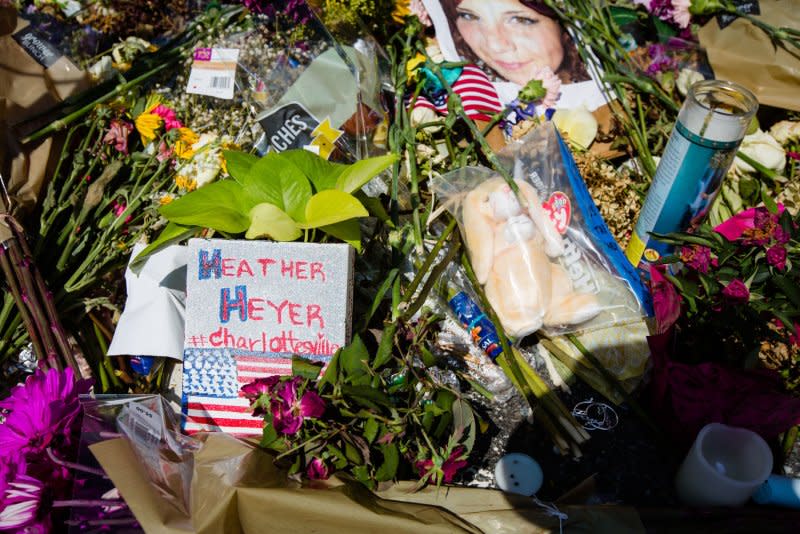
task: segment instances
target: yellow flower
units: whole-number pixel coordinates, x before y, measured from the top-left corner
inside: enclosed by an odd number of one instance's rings
[[[166,205],[170,203],[174,200],[174,196],[170,194],[166,193],[158,199],[159,204],[163,206],[164,205]]]
[[[223,173],[228,174],[227,169],[227,163],[223,152],[220,152],[218,158],[219,156],[220,167]]]
[[[179,175],[175,177],[175,182],[179,189],[190,191],[195,190],[197,185],[196,182],[197,181],[192,178],[187,177],[183,175]]]
[[[157,115],[147,112],[145,112],[136,117],[135,122],[136,128],[145,144],[147,144],[156,138],[156,132],[161,126],[163,122],[163,119]]]
[[[393,20],[399,24],[403,24],[405,22],[404,18],[411,15],[410,6],[410,0],[396,0],[395,5],[392,15]]]
[[[423,65],[426,60],[425,56],[421,53],[417,53],[415,57],[409,60],[406,65],[406,73],[408,81],[410,82],[416,78],[416,73],[417,69]]]
[[[191,159],[194,154],[193,146],[199,139],[198,135],[189,128],[185,127],[178,128],[179,138],[175,144],[174,149],[177,156],[182,159]]]

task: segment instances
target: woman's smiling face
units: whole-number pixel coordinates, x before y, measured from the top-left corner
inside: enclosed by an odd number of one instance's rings
[[[462,37],[473,53],[505,79],[524,86],[542,66],[548,66],[556,73],[563,60],[562,29],[556,21],[543,15],[515,0],[463,0],[458,4],[456,26]]]

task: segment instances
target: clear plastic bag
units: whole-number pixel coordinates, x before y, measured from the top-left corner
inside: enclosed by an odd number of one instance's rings
[[[608,231],[589,195],[568,150],[550,123],[536,128],[518,143],[510,145],[499,154],[502,164],[512,172],[518,195],[498,173],[485,168],[465,167],[433,181],[433,188],[458,221],[474,271],[506,332],[518,339],[539,330],[550,336],[618,325],[641,319],[647,306],[646,290]]]
[[[184,435],[180,431],[180,425],[173,410],[161,395],[99,395],[92,399],[82,400],[85,416],[109,426],[115,425],[118,432],[128,439],[130,445],[150,481],[162,496],[179,510],[188,514],[190,501],[190,486],[193,473],[193,455],[201,447],[201,441]]]

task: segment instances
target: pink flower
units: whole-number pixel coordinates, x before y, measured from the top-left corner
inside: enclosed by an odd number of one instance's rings
[[[52,369],[46,372],[39,370],[27,378],[26,383],[13,388],[9,397],[0,402],[0,408],[9,411],[5,421],[0,427],[0,459],[9,457],[16,452],[25,455],[40,455],[56,437],[69,438],[73,421],[80,411],[78,395],[89,392],[91,380],[75,381],[73,371],[68,368],[62,372]]]
[[[169,131],[175,128],[180,128],[184,126],[177,118],[174,110],[162,104],[158,104],[149,112],[162,118],[164,122],[165,130]]]
[[[687,28],[691,21],[691,13],[690,15],[691,0],[672,0],[672,20],[681,28]]]
[[[464,448],[459,446],[453,450],[449,457],[444,461],[438,470],[433,459],[429,459],[417,461],[415,466],[421,478],[431,473],[430,480],[437,484],[441,482],[450,483],[459,470],[469,464],[462,456],[464,452]]]
[[[111,209],[115,216],[120,217],[125,211],[127,207],[124,202],[118,202],[114,200],[111,205]]]
[[[535,79],[539,79],[542,83],[542,85],[546,91],[546,94],[542,101],[542,106],[546,108],[553,108],[559,98],[561,85],[562,83],[559,77],[548,66],[544,66],[534,76]]]
[[[785,269],[786,266],[787,252],[783,245],[776,245],[769,248],[766,253],[767,262],[772,266],[781,271]]]
[[[427,27],[431,27],[432,23],[429,15],[426,9],[422,0],[411,0],[409,7],[410,12],[417,17],[423,26]]]
[[[795,151],[787,151],[786,154],[788,158],[795,160],[800,161],[800,153]]]
[[[722,235],[730,241],[734,241],[740,238],[747,231],[756,228],[763,229],[763,226],[768,219],[765,217],[764,213],[770,214],[765,208],[760,207],[756,208],[749,208],[733,216],[714,228],[714,230]],[[778,203],[778,215],[784,211],[784,206]],[[756,219],[757,219],[761,226],[757,226]]]
[[[710,248],[701,245],[693,244],[689,246],[683,246],[680,253],[681,261],[691,268],[701,273],[707,273],[712,261]]]
[[[796,321],[794,324],[794,333],[790,333],[788,337],[789,343],[794,346],[800,346],[800,325]]]
[[[316,457],[311,460],[308,466],[306,471],[307,477],[311,480],[324,480],[328,479],[329,475],[329,471],[323,460]]]
[[[273,416],[273,425],[278,433],[290,435],[297,433],[301,427],[305,418],[318,418],[325,412],[325,401],[314,391],[305,391],[300,399],[298,396],[297,387],[302,378],[297,376],[291,380],[282,383],[276,389],[276,396],[269,405]]]
[[[133,124],[124,121],[113,119],[111,123],[108,131],[104,137],[102,142],[112,145],[121,153],[127,155],[128,153],[128,136],[133,130]]]
[[[650,267],[650,288],[652,296],[656,322],[657,333],[660,334],[664,333],[676,322],[680,315],[681,309],[681,298],[677,291],[671,282],[665,278],[662,272],[662,268]]]
[[[737,278],[732,280],[726,285],[722,291],[723,296],[730,302],[734,304],[746,303],[749,299],[750,295],[747,285],[740,279]]]

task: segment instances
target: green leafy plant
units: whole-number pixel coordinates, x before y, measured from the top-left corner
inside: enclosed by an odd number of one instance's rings
[[[273,376],[257,380],[243,387],[242,391],[251,401],[255,415],[262,415],[265,422],[261,445],[277,454],[278,463],[288,468],[290,474],[311,479],[325,479],[334,473],[351,477],[372,488],[400,477],[417,476],[421,483],[449,483],[461,468],[467,465],[467,458],[474,444],[477,428],[476,418],[470,405],[458,392],[438,377],[442,373],[426,346],[425,337],[438,318],[429,316],[413,325],[407,325],[399,332],[393,323],[386,327],[377,350],[371,352],[359,336],[333,357],[322,377],[318,378],[321,365],[296,356],[293,360],[293,376]],[[408,338],[415,340],[402,355],[392,347]]]
[[[278,241],[294,241],[302,236],[306,242],[314,240],[317,230],[351,244],[360,251],[360,231],[358,218],[368,216],[368,211],[357,196],[361,187],[396,161],[397,156],[387,155],[362,160],[350,165],[332,163],[306,150],[292,150],[281,153],[270,153],[261,158],[243,152],[225,151],[224,156],[231,179],[208,184],[162,207],[160,212],[171,223],[153,245],[158,246],[180,235],[191,227],[211,228],[226,234],[243,234],[248,239],[268,238]]]

